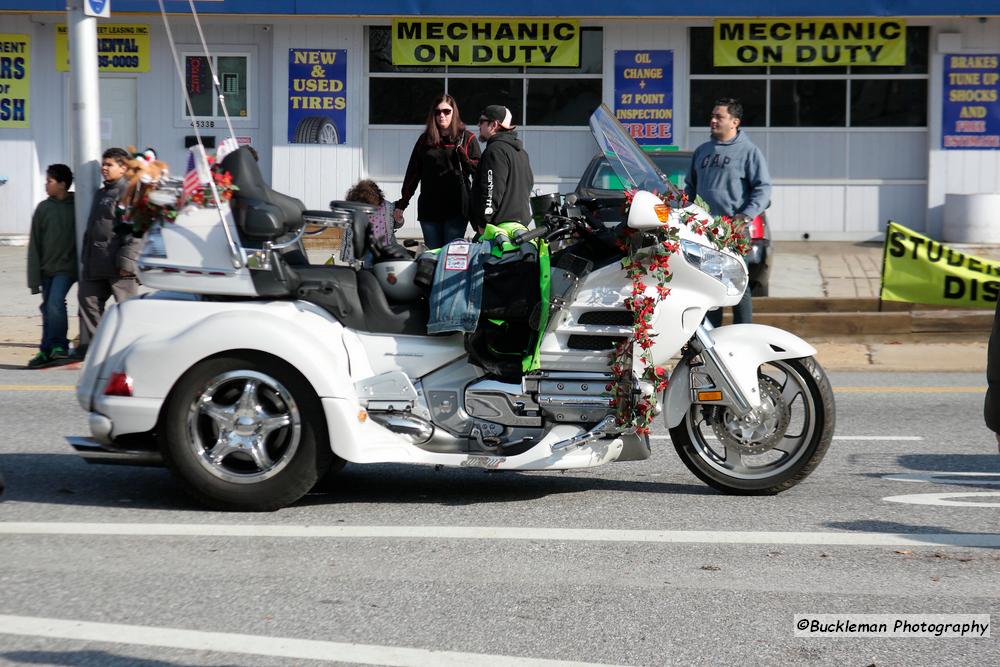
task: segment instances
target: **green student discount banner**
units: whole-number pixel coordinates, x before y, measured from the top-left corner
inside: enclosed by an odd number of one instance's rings
[[[884,300],[975,308],[994,308],[1000,294],[1000,263],[980,258],[957,251],[894,222],[890,222],[886,234],[880,299]]]

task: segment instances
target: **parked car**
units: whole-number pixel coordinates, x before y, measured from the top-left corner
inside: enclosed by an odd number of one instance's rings
[[[593,218],[611,226],[622,221],[625,203],[622,184],[604,157],[598,153],[589,163],[575,189],[579,202]],[[769,291],[769,277],[772,251],[769,227],[766,220],[766,214],[761,214],[753,219],[750,225],[751,248],[745,259],[748,266],[751,292],[753,296],[767,296]],[[675,186],[683,191],[693,152],[654,147],[645,147],[646,153]]]

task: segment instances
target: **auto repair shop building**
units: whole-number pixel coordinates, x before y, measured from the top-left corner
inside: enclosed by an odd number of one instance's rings
[[[746,0],[732,16],[706,17],[704,7],[639,0],[611,3],[588,0],[482,0],[456,18],[456,4],[442,0],[220,0],[197,2],[212,61],[219,74],[236,135],[259,150],[263,171],[277,190],[299,197],[311,208],[323,207],[361,177],[374,178],[392,199],[398,196],[405,166],[433,96],[446,89],[457,99],[465,122],[474,128],[480,108],[493,102],[509,106],[531,157],[538,192],[570,191],[596,149],[586,124],[590,112],[603,101],[642,142],[693,148],[706,139],[712,100],[723,95],[741,98],[745,108],[744,128],[766,155],[775,186],[769,215],[775,238],[871,239],[880,237],[889,218],[936,237],[941,232],[947,194],[1000,194],[1000,5],[993,0],[920,1],[850,0],[833,5],[793,0]],[[211,87],[208,65],[186,2],[166,2],[194,114],[186,108],[156,1],[112,0],[112,18],[98,20],[102,145],[152,146],[179,174],[194,127],[216,143],[225,136],[225,121]],[[0,235],[26,235],[34,205],[44,197],[44,168],[55,161],[73,164],[65,0],[0,0],[0,180]],[[404,234],[418,230],[411,205]]]

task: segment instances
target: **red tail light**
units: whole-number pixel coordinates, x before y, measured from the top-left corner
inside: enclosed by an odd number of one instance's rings
[[[117,372],[112,374],[104,391],[104,395],[111,396],[131,397],[133,394],[133,382],[131,378],[123,372]]]
[[[759,239],[764,238],[764,228],[765,224],[763,215],[758,215],[750,222],[750,239]]]

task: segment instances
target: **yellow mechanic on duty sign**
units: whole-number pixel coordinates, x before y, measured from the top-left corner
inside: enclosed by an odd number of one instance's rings
[[[965,254],[891,221],[886,232],[881,292],[881,300],[980,308],[995,308],[1000,292],[1000,263]]]
[[[900,19],[776,19],[772,20],[716,20],[714,24],[714,63],[715,67],[728,66],[903,66],[906,59],[906,35],[905,22]]]
[[[394,19],[392,26],[392,64],[404,66],[522,66],[579,67],[580,43],[579,21],[569,19],[524,19],[484,20],[458,19]]]

